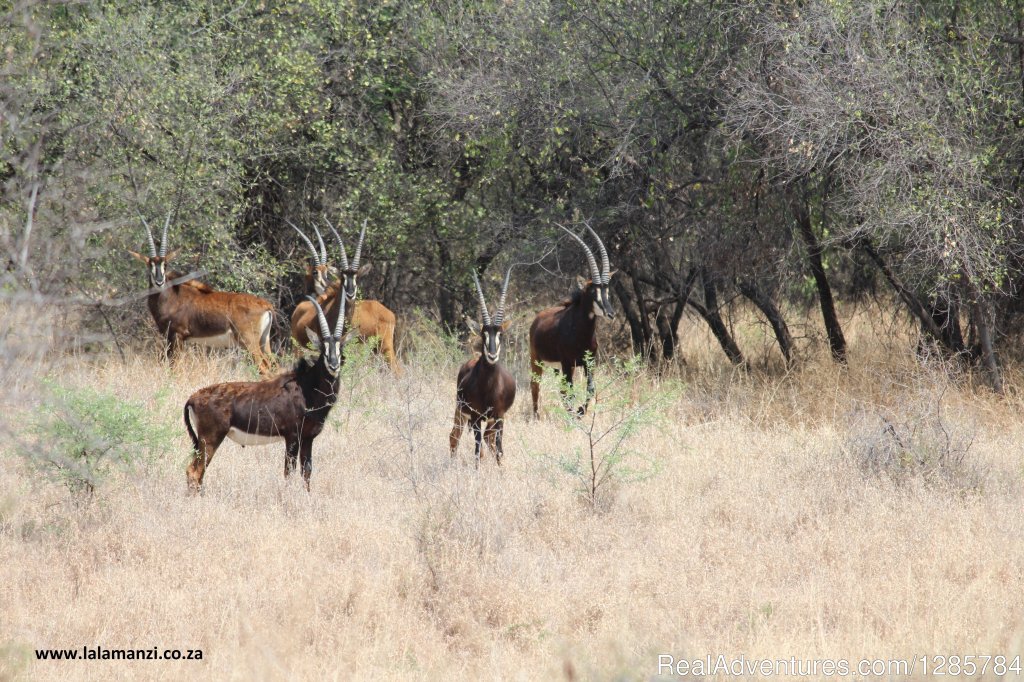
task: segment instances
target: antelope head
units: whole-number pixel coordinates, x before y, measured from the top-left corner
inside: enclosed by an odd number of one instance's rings
[[[151,287],[160,288],[165,286],[167,273],[166,264],[177,255],[178,249],[167,254],[167,237],[169,225],[172,215],[169,211],[164,224],[160,246],[158,251],[151,229],[145,219],[141,218],[147,234],[150,255],[146,256],[133,251],[127,251],[131,256],[146,264]]]
[[[355,301],[357,290],[357,279],[367,274],[371,269],[372,265],[368,263],[360,266],[361,252],[365,234],[367,221],[364,220],[352,259],[350,262],[340,235],[331,223],[324,218],[335,237],[340,253],[342,267],[340,274],[345,297],[350,303]]]
[[[615,313],[610,301],[609,286],[611,276],[615,274],[610,268],[610,262],[605,246],[597,234],[589,225],[585,224],[585,228],[593,237],[597,243],[601,257],[601,264],[599,268],[595,255],[580,236],[561,225],[558,226],[575,239],[583,248],[588,262],[591,274],[591,279],[589,283],[581,278],[579,282],[580,288],[585,291],[588,287],[592,287],[593,293],[593,312],[596,316],[614,319]]]
[[[312,328],[308,329],[307,337],[314,350],[318,353],[318,358],[323,358],[325,369],[332,378],[337,377],[344,360],[344,346],[352,332],[343,335],[346,302],[343,296],[340,302],[339,313],[335,327],[332,333],[325,313],[315,298],[311,296],[306,296],[316,309],[320,330],[319,334],[315,333]],[[310,363],[315,365],[316,361],[311,359]]]
[[[305,233],[290,221],[286,219],[287,223],[296,231],[309,248],[311,255],[311,260],[307,267],[307,282],[316,296],[320,296],[327,290],[329,277],[334,268],[329,265],[325,245],[321,234],[315,225],[313,226],[319,246],[319,253]]]
[[[498,363],[501,350],[501,336],[510,324],[505,320],[505,301],[512,268],[510,267],[506,274],[500,294],[499,302],[493,319],[488,311],[485,298],[476,272],[473,273],[479,302],[482,321],[482,325],[478,325],[472,320],[467,320],[470,324],[472,331],[480,337],[482,344],[482,354],[488,364],[493,365]]]

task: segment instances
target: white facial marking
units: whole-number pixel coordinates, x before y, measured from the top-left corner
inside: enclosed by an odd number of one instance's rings
[[[252,446],[272,444],[282,442],[285,439],[281,436],[271,436],[255,434],[251,434],[231,426],[227,435],[230,439],[239,444],[245,446]]]

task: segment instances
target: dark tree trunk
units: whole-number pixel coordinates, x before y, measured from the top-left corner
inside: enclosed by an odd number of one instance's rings
[[[948,351],[954,354],[962,353],[965,348],[959,322],[959,313],[958,306],[952,305],[948,298],[938,296],[932,305],[928,306],[906,286],[870,243],[866,242],[862,245],[863,250],[876,264],[906,305],[908,309],[921,325],[922,333],[940,344]]]
[[[988,374],[992,389],[999,394],[1003,394],[1003,384],[1000,370],[994,349],[993,329],[986,299],[964,272],[964,279],[971,304],[971,316],[973,325],[976,329],[981,361]]]
[[[740,293],[747,298],[765,315],[773,329],[780,350],[788,367],[792,362],[793,340],[787,324],[778,307],[769,295],[752,281],[740,280],[738,286]]]
[[[700,276],[704,297],[704,304],[702,305],[690,299],[689,303],[701,316],[706,322],[727,356],[734,365],[744,365],[743,355],[720,315],[716,287],[713,278],[705,268],[701,268]]]
[[[637,312],[634,306],[632,296],[627,287],[623,284],[620,276],[612,279],[612,288],[619,300],[621,308],[629,326],[633,348],[634,352],[641,352],[644,345],[642,326]]]
[[[832,356],[837,362],[845,364],[847,348],[841,325],[836,312],[834,300],[822,259],[823,250],[812,228],[810,211],[804,198],[800,197],[793,202],[798,232],[806,248],[808,261],[816,285],[826,331]]]
[[[634,277],[632,280],[637,305],[639,312],[639,319],[643,338],[642,353],[645,357],[650,355],[653,345],[653,332],[650,325],[649,314],[642,290],[640,281]]]

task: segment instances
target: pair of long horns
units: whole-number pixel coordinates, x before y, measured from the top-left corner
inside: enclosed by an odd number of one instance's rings
[[[593,237],[596,241],[601,255],[601,266],[599,269],[595,256],[591,250],[580,236],[560,224],[558,226],[564,231],[571,236],[583,247],[590,267],[592,280],[597,284],[608,284],[610,277],[610,263],[607,251],[602,241],[595,231],[591,228],[589,224],[584,223],[585,228]]]
[[[151,229],[144,217],[140,213],[140,217],[146,230],[150,249],[150,256],[154,258],[159,257],[165,257],[167,250],[167,238],[170,220],[172,216],[172,212],[168,212],[163,229],[159,252],[158,252]]]
[[[324,218],[335,237],[338,243],[342,260],[343,269],[348,270],[358,270],[367,223],[367,219],[364,219],[356,247],[350,267],[346,251],[339,234],[325,215]]]
[[[307,295],[306,298],[313,304],[316,309],[321,331],[321,337],[325,339],[330,338],[340,339],[344,326],[346,302],[344,296],[339,296],[340,304],[338,316],[335,327],[334,334],[332,335],[326,315],[317,300],[313,297]]]
[[[285,220],[299,235],[308,246],[315,262],[319,266],[323,266],[327,265],[327,251],[321,234],[314,223],[313,227],[320,247],[319,254],[312,242],[304,232],[289,220]]]
[[[512,268],[511,265],[506,274],[501,290],[498,306],[493,321],[488,311],[485,298],[477,273],[473,272],[474,281],[476,286],[481,312],[483,320],[486,325],[502,325],[505,315],[505,305],[507,290],[509,285]]]

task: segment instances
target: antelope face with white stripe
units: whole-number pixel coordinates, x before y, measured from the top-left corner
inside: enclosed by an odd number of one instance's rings
[[[134,258],[146,264],[150,287],[155,288],[163,288],[166,283],[167,275],[167,263],[178,254],[178,249],[167,254],[167,241],[168,229],[172,213],[168,213],[163,230],[159,249],[158,249],[149,225],[143,220],[148,240],[150,255],[146,256],[134,251],[129,250],[128,253]]]

